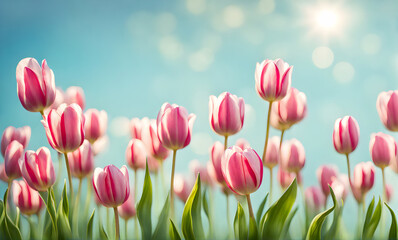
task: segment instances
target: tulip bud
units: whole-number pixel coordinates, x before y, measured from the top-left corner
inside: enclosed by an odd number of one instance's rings
[[[344,174],[341,174],[340,176],[332,178],[332,182],[330,186],[333,190],[334,193],[336,197],[336,199],[342,199],[344,202],[348,194],[350,185],[349,184],[348,176]]]
[[[249,148],[243,150],[238,147],[234,146],[227,149],[224,154],[222,158],[222,170],[224,178],[229,188],[237,194],[242,195],[247,195],[252,193],[256,191],[260,186],[262,181],[263,173],[263,168],[261,159],[258,155],[253,149]]]
[[[213,186],[213,182],[208,170],[207,166],[203,166],[198,160],[192,160],[189,165],[189,167],[190,171],[194,174],[195,178],[196,178],[199,173],[200,175],[201,181],[207,185],[209,186]]]
[[[16,70],[17,90],[19,99],[23,107],[27,110],[31,112],[42,112],[46,108],[52,105],[55,99],[56,94],[55,89],[55,84],[53,71],[48,67],[46,60],[42,60],[42,66],[33,58],[23,58],[18,64]]]
[[[134,189],[131,189],[130,192],[131,193],[126,201],[121,205],[117,208],[118,212],[118,213],[120,216],[122,218],[127,221],[127,220],[136,216],[136,212],[134,194]]]
[[[325,196],[328,196],[330,194],[330,190],[329,187],[332,183],[333,178],[336,178],[338,174],[338,171],[336,166],[332,165],[324,165],[320,167],[316,171],[317,177],[323,192]]]
[[[84,115],[85,119],[85,138],[90,141],[89,142],[93,144],[94,142],[100,138],[105,135],[106,132],[108,119],[107,114],[104,110],[100,111],[96,109],[88,109],[85,113]]]
[[[209,117],[210,125],[213,131],[222,136],[230,136],[235,134],[241,130],[244,121],[245,105],[243,98],[239,98],[235,95],[233,95],[228,92],[223,92],[225,93],[220,94],[218,98],[215,96],[210,96],[209,105]]]
[[[296,177],[296,173],[286,171],[279,167],[277,175],[277,179],[282,189],[285,190],[287,189]],[[300,172],[299,172],[297,177],[297,181],[300,185],[302,182],[302,177]]]
[[[389,203],[391,201],[394,191],[393,187],[391,185],[387,184],[386,185],[386,201]]]
[[[148,166],[149,171],[152,173],[157,174],[159,170],[161,164],[160,160],[158,160],[156,159],[151,156],[147,156]]]
[[[304,166],[305,164],[305,151],[303,146],[297,139],[293,139],[288,141],[284,141],[281,148],[280,159],[282,168],[290,172],[298,173]]]
[[[256,90],[260,97],[267,101],[278,101],[284,98],[290,88],[291,80],[291,74],[293,67],[288,64],[281,59],[271,60],[266,59],[261,64],[257,62],[255,73]]]
[[[4,131],[1,140],[1,153],[3,157],[5,156],[5,152],[7,147],[11,142],[15,140],[22,144],[24,149],[26,148],[29,142],[31,135],[31,129],[29,126],[25,126],[20,128],[16,128],[12,126],[8,126]]]
[[[176,150],[184,148],[190,143],[193,125],[196,117],[193,113],[189,115],[187,111],[184,107],[173,104],[165,103],[159,112],[157,119],[157,131],[159,139],[163,146],[171,150]]]
[[[210,151],[210,155],[211,161],[213,165],[215,174],[215,177],[218,183],[224,185],[225,183],[224,177],[222,172],[221,163],[222,157],[224,153],[224,146],[221,142],[217,141],[213,144],[213,145]]]
[[[185,203],[189,196],[191,191],[192,191],[193,185],[190,181],[186,180],[181,174],[176,174],[174,180],[174,193],[179,197],[181,201]]]
[[[23,159],[20,163],[21,172],[23,177],[30,187],[31,187],[37,191],[47,191],[55,182],[55,175],[52,161],[51,156],[49,149],[45,147],[41,147],[35,152],[30,150],[26,152]]]
[[[250,143],[246,140],[247,139],[241,138],[237,140],[235,144],[237,146],[242,149],[250,148]]]
[[[4,158],[5,167],[5,171],[9,179],[14,179],[22,177],[21,172],[19,166],[19,161],[23,156],[23,152],[24,150],[23,145],[18,142],[18,141],[15,140],[10,143],[6,149],[5,155]]]
[[[84,140],[84,116],[80,107],[76,104],[67,105],[62,103],[59,108],[51,110],[48,115],[45,119],[41,121],[46,131],[47,138],[50,144],[53,148],[59,152],[63,153],[72,152],[81,146]]]
[[[83,144],[76,150],[73,152],[69,152],[68,154],[69,164],[72,176],[81,179],[89,175],[93,172],[94,166],[94,153],[92,149],[92,147],[89,141],[88,140],[84,140]]]
[[[265,157],[263,162],[264,166],[270,169],[271,169],[277,165],[279,161],[279,150],[280,138],[276,136],[270,138],[267,147]]]
[[[141,140],[141,134],[143,126],[143,125],[146,120],[141,120],[137,118],[133,118],[130,122],[130,133],[132,138],[139,139]]]
[[[137,139],[131,139],[127,147],[125,155],[126,155],[126,160],[129,167],[136,171],[136,170],[141,169],[145,169],[146,165],[146,152],[145,147],[141,140]]]
[[[107,165],[104,169],[98,168],[95,169],[92,181],[95,192],[102,204],[106,207],[117,207],[123,204],[128,198],[130,194],[129,177],[126,165],[119,170],[116,166],[112,165]]]
[[[0,163],[0,180],[6,183],[10,182],[9,181],[9,179],[5,171],[5,165],[4,163]]]
[[[146,118],[145,117],[142,121],[141,141],[142,140],[146,148],[147,152],[147,154],[151,156],[155,159],[161,161],[165,160],[168,156],[169,154],[169,150],[163,146],[158,137],[157,130],[156,120],[150,120]]]
[[[83,111],[85,108],[85,95],[83,90],[81,87],[73,86],[71,87],[70,87],[66,90],[65,99],[67,104],[69,105],[74,103],[80,106],[80,107]]]
[[[354,151],[358,145],[359,137],[359,126],[357,122],[353,117],[349,116],[345,116],[345,117],[337,119],[334,126],[333,137],[333,141],[336,151],[342,154],[348,154]]]
[[[387,129],[391,131],[398,131],[398,91],[387,91],[389,92],[384,92],[380,93],[377,99],[377,103],[376,105],[379,116],[382,122]]]
[[[377,167],[384,168],[388,166],[392,161],[396,161],[397,153],[397,144],[392,136],[379,132],[379,133],[371,135],[371,138],[369,146],[370,154],[372,159],[374,163]]]
[[[22,214],[29,216],[33,214],[38,214],[44,205],[40,195],[37,191],[30,187],[29,186],[24,180],[20,180],[22,181],[14,181],[12,187],[13,199],[14,203],[20,210]]]
[[[361,196],[365,194],[373,187],[375,178],[375,170],[373,165],[372,162],[368,161],[369,162],[361,162],[355,166],[353,176],[353,180],[352,185],[361,192]]]
[[[285,130],[289,128],[293,125],[299,122],[306,116],[307,110],[307,106],[306,95],[298,90],[294,88],[290,88],[286,96],[282,100],[273,103],[271,117],[274,120],[270,122],[275,129]]]
[[[316,213],[320,211],[324,205],[325,204],[326,198],[321,189],[318,187],[312,186],[314,187],[310,187],[305,190],[305,202],[307,206],[308,210],[310,210],[312,213]]]

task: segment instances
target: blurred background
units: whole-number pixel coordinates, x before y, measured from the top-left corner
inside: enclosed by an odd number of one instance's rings
[[[345,157],[334,150],[332,142],[334,120],[347,114],[357,118],[361,131],[359,147],[351,156],[352,169],[357,162],[371,161],[368,148],[371,132],[387,132],[379,119],[375,106],[378,94],[382,91],[398,89],[398,4],[395,0],[382,2],[358,0],[348,1],[299,1],[287,0],[233,1],[229,0],[129,1],[69,1],[67,5],[56,1],[18,1],[0,1],[0,131],[11,125],[17,127],[28,125],[33,129],[28,149],[35,150],[43,145],[49,147],[39,115],[26,111],[19,102],[16,89],[15,70],[18,62],[24,57],[34,57],[40,62],[45,58],[54,72],[56,85],[65,90],[70,85],[84,88],[87,108],[105,109],[109,117],[108,133],[110,141],[107,151],[97,157],[96,164],[99,168],[112,163],[119,167],[125,164],[125,149],[129,140],[128,121],[133,117],[156,117],[161,106],[165,101],[185,106],[189,112],[197,115],[191,145],[178,152],[176,171],[189,177],[189,162],[196,158],[204,164],[209,160],[209,149],[214,141],[224,139],[211,131],[208,118],[208,97],[227,91],[244,98],[247,106],[243,130],[229,140],[231,144],[243,136],[261,156],[263,148],[268,104],[257,95],[254,85],[254,72],[256,63],[266,59],[282,58],[294,67],[291,84],[307,95],[308,114],[304,121],[285,133],[285,139],[296,138],[304,144],[307,158],[303,173],[304,187],[318,185],[315,171],[321,164],[336,164],[342,173],[347,173]],[[252,196],[255,211],[269,188],[268,171],[264,171],[263,186]],[[357,210],[355,200],[349,195],[344,212],[345,222],[355,218]],[[224,197],[215,187],[216,217],[225,216]],[[368,204],[372,195],[382,195],[381,171],[377,168],[375,186],[367,197]],[[167,159],[164,165],[168,187],[172,159]],[[394,184],[398,179],[391,170],[387,170],[387,183]],[[394,210],[398,208],[398,188],[391,204]],[[0,194],[6,190],[6,183],[0,183]],[[230,210],[233,217],[236,207],[234,201]],[[217,221],[216,226],[226,227],[224,221]],[[271,135],[280,135],[279,131],[271,130]],[[53,151],[54,164],[57,169],[56,155]],[[183,203],[179,202],[178,209],[182,212]],[[142,183],[144,175],[142,171],[139,178]],[[397,139],[398,134],[390,133]]]

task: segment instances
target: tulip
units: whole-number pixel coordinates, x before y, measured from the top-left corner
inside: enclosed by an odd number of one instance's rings
[[[133,118],[130,122],[130,133],[132,138],[140,139],[141,141],[141,134],[144,122],[148,120],[146,118],[141,120],[137,118]]]
[[[267,146],[267,148],[265,156],[263,163],[265,167],[269,168],[271,170],[278,164],[279,160],[279,150],[280,138],[276,136],[270,138],[269,143]]]
[[[14,180],[13,179],[19,178],[23,175],[21,175],[21,171],[19,167],[19,161],[23,156],[24,149],[23,145],[18,142],[18,141],[15,140],[10,143],[6,149],[5,154],[4,160],[5,166],[5,171],[10,181]]]
[[[305,164],[305,151],[303,146],[297,139],[293,139],[285,142],[282,144],[280,156],[281,166],[284,169],[290,172],[293,172],[297,174],[304,166]]]
[[[332,182],[330,186],[332,188],[336,198],[339,199],[340,199],[344,202],[348,194],[348,190],[350,186],[348,178],[348,176],[344,174],[341,175],[337,177],[334,177],[332,178]]]
[[[85,135],[84,134],[84,116],[80,107],[76,104],[66,105],[67,104],[62,104],[56,109],[51,110],[46,118],[42,122],[45,129],[48,141],[52,148],[53,148],[59,152],[64,154],[67,169],[70,191],[73,195],[73,188],[67,152],[72,152],[79,148],[83,143]]]
[[[293,125],[299,122],[306,116],[307,110],[307,106],[306,95],[298,90],[294,88],[290,88],[285,98],[277,102],[274,102],[273,104],[271,116],[271,126],[275,127],[276,129],[285,130],[289,129]],[[278,126],[283,126],[282,129]]]
[[[254,215],[253,210],[251,204],[250,194],[256,191],[260,186],[262,181],[263,175],[263,167],[261,159],[258,155],[252,148],[248,148],[243,150],[236,146],[234,146],[227,149],[223,155],[221,164],[222,168],[223,175],[228,187],[234,192],[239,195],[246,195],[248,205],[249,209],[250,216],[254,221]]]
[[[96,168],[94,172],[92,181],[95,192],[102,205],[106,207],[114,209],[116,234],[116,239],[119,239],[120,234],[119,229],[119,220],[117,208],[119,206],[126,202],[130,194],[129,177],[126,165],[119,170],[116,166],[112,165],[107,165],[104,169]]]
[[[381,168],[384,168],[388,166],[392,161],[396,161],[397,151],[397,144],[392,136],[380,132],[376,134],[372,134],[369,146],[370,154],[373,161],[375,165]]]
[[[45,116],[53,109],[57,109],[61,104],[65,102],[65,95],[64,91],[60,88],[56,87],[56,94],[55,99],[52,105],[45,109],[44,112]]]
[[[73,152],[66,153],[68,154],[69,163],[72,176],[73,176],[81,180],[82,179],[88,176],[93,172],[94,166],[94,153],[91,145],[89,141],[88,140],[84,140],[83,144],[76,150]]]
[[[146,148],[148,155],[152,156],[155,159],[161,161],[165,160],[168,156],[169,154],[169,150],[163,146],[158,137],[157,130],[156,120],[149,120],[148,118],[144,118],[142,121],[141,139],[143,142]]]
[[[310,187],[305,190],[305,202],[307,207],[310,212],[315,213],[319,212],[325,204],[326,199],[324,194],[323,193],[321,188],[313,186],[314,187]]]
[[[147,156],[148,166],[149,171],[152,173],[157,174],[162,163],[151,156]],[[163,179],[162,180],[163,182]]]
[[[389,91],[387,92],[383,92],[379,94],[376,105],[379,116],[382,122],[387,129],[391,131],[398,131],[398,91]]]
[[[215,178],[219,184],[224,185],[226,184],[224,178],[222,171],[221,164],[222,157],[224,153],[224,146],[221,142],[217,141],[216,141],[211,148],[210,153],[210,158],[213,165],[215,174]]]
[[[250,148],[250,143],[245,139],[241,138],[237,140],[235,144],[237,146],[241,148],[242,149]]]
[[[94,156],[96,156],[101,153],[106,151],[109,145],[109,137],[106,135],[104,135],[104,136],[100,138],[92,144],[93,152],[94,152]]]
[[[126,155],[126,160],[129,167],[136,171],[139,169],[145,169],[146,165],[146,150],[144,145],[142,141],[138,139],[131,139],[127,147],[125,155]]]
[[[227,137],[235,134],[241,130],[244,121],[245,105],[243,98],[239,98],[235,95],[228,92],[223,92],[225,93],[220,94],[218,98],[214,95],[210,96],[209,105],[209,117],[210,125],[213,131],[222,136]]]
[[[56,91],[53,71],[48,67],[46,60],[42,60],[42,66],[33,58],[23,58],[18,64],[16,70],[17,90],[19,99],[23,107],[27,110],[31,112],[39,112],[43,115],[44,109],[52,105],[55,99]]]
[[[106,132],[108,119],[107,114],[104,110],[100,111],[96,109],[88,109],[85,113],[84,115],[85,119],[85,126],[84,124],[85,132],[85,138],[90,141],[91,145],[92,144],[97,140],[103,136],[104,136]]]
[[[33,214],[38,214],[44,205],[40,195],[37,191],[32,188],[23,180],[19,181],[15,181],[12,186],[13,198],[14,203],[20,210],[22,214],[29,216]]]
[[[8,126],[4,131],[1,140],[1,153],[3,157],[5,156],[5,152],[7,147],[11,142],[15,140],[22,144],[24,149],[26,148],[29,142],[31,135],[31,129],[29,126],[25,126],[20,128],[16,128],[12,126]]]
[[[389,202],[390,202],[394,192],[394,190],[392,186],[388,184],[386,184],[386,201]]]
[[[357,190],[357,196],[360,196],[361,198],[358,202],[363,202],[366,193],[373,187],[375,178],[375,170],[373,165],[372,162],[368,161],[369,162],[362,162],[356,165],[354,169],[353,178],[353,184],[352,182],[353,187]]]
[[[43,192],[48,190],[55,182],[55,175],[50,153],[49,149],[45,147],[41,147],[35,152],[30,150],[25,153],[23,160],[19,163],[22,175],[25,180],[29,185],[31,187],[37,191]]]
[[[317,169],[316,174],[322,190],[324,194],[326,197],[330,194],[330,190],[329,187],[332,183],[333,178],[336,178],[338,174],[338,171],[336,166],[332,165],[323,165]]]
[[[10,182],[8,177],[5,171],[5,165],[4,163],[0,163],[0,180],[6,183],[9,183]]]
[[[297,182],[301,185],[302,181],[302,177],[299,171],[298,175],[297,177],[295,173],[288,172],[279,167],[277,175],[277,179],[280,185],[283,190],[286,190],[294,180],[296,178],[297,178]]]
[[[72,104],[74,103],[79,105],[82,110],[86,109],[85,108],[85,97],[83,89],[80,87],[74,86],[67,88],[65,95],[65,99],[67,104]]]
[[[213,182],[211,177],[208,171],[208,169],[207,165],[205,166],[204,166],[197,160],[192,160],[189,165],[189,167],[190,171],[194,174],[195,178],[196,178],[198,174],[200,174],[200,178],[202,182],[206,184],[208,186],[212,187],[214,183]]]
[[[192,182],[188,181],[184,176],[180,174],[176,174],[174,180],[174,191],[178,198],[180,198],[181,201],[185,203],[189,196],[192,190],[193,186]]]

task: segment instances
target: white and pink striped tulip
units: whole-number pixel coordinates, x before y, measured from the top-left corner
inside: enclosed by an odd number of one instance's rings
[[[325,196],[328,196],[330,193],[329,185],[331,185],[334,177],[335,179],[338,175],[338,171],[336,166],[334,165],[324,165],[322,166],[321,166],[317,169],[316,174],[322,190]]]
[[[282,145],[280,155],[280,159],[281,167],[285,170],[291,172],[297,173],[304,167],[306,158],[305,155],[305,151],[303,145],[296,139],[292,139],[290,140],[284,141]]]
[[[178,197],[181,201],[185,203],[189,196],[192,190],[193,186],[192,182],[191,182],[184,177],[184,176],[180,174],[176,174],[174,180],[174,192]]]
[[[5,166],[4,162],[2,163],[0,163],[0,180],[6,183],[10,182],[9,181],[9,179],[5,171]]]
[[[84,140],[83,144],[76,150],[73,152],[69,152],[68,154],[69,164],[72,176],[81,179],[85,177],[90,175],[93,171],[94,167],[94,152],[90,143],[88,140]]]
[[[107,113],[103,110],[100,111],[96,109],[89,109],[84,113],[85,121],[85,138],[90,141],[89,142],[93,144],[95,141],[102,137],[106,134],[108,120]]]
[[[309,211],[313,212],[311,213],[316,213],[320,211],[323,207],[325,203],[326,198],[322,191],[320,187],[314,186],[310,187],[305,190],[305,202]]]
[[[370,154],[374,164],[378,167],[383,168],[389,166],[392,161],[396,161],[397,155],[397,144],[392,136],[379,132],[380,133],[372,134],[371,137],[369,146]]]
[[[142,118],[142,125],[141,138],[146,148],[148,156],[149,155],[153,158],[159,161],[163,161],[164,160],[168,157],[170,152],[168,149],[163,146],[158,137],[156,121],[156,120],[151,119],[150,121],[148,118],[144,118],[143,120]]]
[[[147,156],[145,147],[142,141],[138,139],[131,139],[128,144],[125,154],[127,163],[130,168],[136,171],[136,170],[141,169],[145,169],[146,165],[146,160]]]
[[[42,208],[43,208],[44,204],[41,197],[39,193],[28,185],[25,180],[22,180],[18,181],[14,181],[12,186],[13,200],[14,203],[16,207],[18,207],[22,214],[29,216],[34,214],[38,214]]]
[[[300,172],[299,171],[298,176],[296,176],[296,173],[285,171],[280,167],[278,168],[277,179],[282,189],[284,190],[288,188],[295,178],[297,177],[297,181],[297,183],[301,184],[302,182],[302,177]]]
[[[352,116],[346,116],[342,118],[338,118],[335,122],[333,134],[333,140],[334,146],[336,151],[342,154],[349,154],[355,150],[358,144],[360,132],[358,123]]]
[[[353,181],[352,184],[354,188],[359,190],[361,192],[361,196],[365,194],[373,187],[375,179],[375,170],[374,166],[372,162],[368,161],[369,162],[361,162],[356,165],[354,169],[353,177]]]
[[[25,150],[29,142],[31,135],[31,129],[29,126],[25,126],[20,128],[16,128],[12,126],[8,126],[4,131],[1,140],[1,153],[3,157],[4,157],[7,146],[13,141],[15,140],[22,144]]]
[[[86,109],[85,108],[85,95],[83,89],[80,87],[74,86],[67,88],[65,95],[65,102],[68,104],[72,104],[74,103],[79,105],[82,110]]]
[[[130,189],[130,194],[127,200],[121,205],[117,208],[119,216],[125,220],[127,220],[136,216],[136,212],[134,194],[134,189]]]
[[[22,177],[19,165],[19,161],[23,158],[24,149],[23,145],[18,142],[18,141],[15,140],[10,143],[6,149],[5,155],[4,158],[5,167],[5,171],[9,179],[16,179]]]
[[[382,122],[387,129],[394,132],[398,131],[398,90],[394,91],[382,92],[378,96],[376,105],[379,116]]]
[[[278,165],[279,159],[280,153],[279,155],[279,150],[280,138],[276,136],[274,136],[270,138],[267,146],[265,157],[263,162],[264,166],[270,169],[271,169],[277,165]]]
[[[215,178],[219,184],[225,185],[225,180],[222,171],[221,162],[224,152],[224,146],[221,142],[217,141],[216,141],[211,148],[210,153],[210,158],[214,169],[215,177]]]
[[[130,129],[131,138],[136,139],[142,139],[141,134],[143,126],[147,120],[147,118],[142,119],[142,120],[138,118],[132,118],[129,125]]]

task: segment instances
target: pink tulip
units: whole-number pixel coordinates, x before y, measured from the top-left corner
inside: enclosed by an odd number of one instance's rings
[[[14,181],[12,186],[13,200],[16,207],[18,207],[23,214],[29,216],[33,214],[38,214],[43,207],[44,205],[40,195],[37,191],[32,188],[23,180],[19,181]]]
[[[192,160],[189,165],[189,168],[195,177],[196,178],[199,173],[200,175],[201,181],[207,185],[208,186],[213,186],[213,184],[214,184],[210,175],[208,171],[207,165],[205,166],[204,166],[197,160]]]
[[[151,156],[147,156],[148,166],[149,171],[152,173],[157,174],[159,170],[161,164],[160,160],[158,160],[156,159]]]
[[[373,165],[372,162],[368,161],[369,162],[361,162],[355,166],[353,176],[353,180],[352,185],[361,192],[361,196],[365,194],[373,187],[375,178],[375,170]]]
[[[160,161],[161,161],[165,160],[168,156],[170,151],[166,148],[163,146],[158,137],[157,133],[157,129],[156,120],[150,120],[147,118],[143,118],[142,123],[141,140],[142,140],[146,148],[147,152],[147,154]]]
[[[128,198],[130,194],[129,177],[126,165],[119,170],[116,166],[112,165],[107,165],[104,169],[98,168],[95,169],[92,181],[95,192],[102,204],[106,207],[110,207],[114,208],[119,206],[123,204]]]
[[[27,110],[31,112],[42,112],[46,108],[52,105],[55,99],[56,91],[53,71],[48,67],[46,60],[42,60],[42,66],[33,58],[23,58],[18,64],[16,70],[17,90],[19,99],[23,107]]]
[[[136,170],[141,169],[145,169],[146,165],[146,150],[144,145],[142,141],[138,139],[131,139],[127,147],[125,154],[126,156],[126,160],[129,167],[136,171]]]
[[[19,160],[24,157],[23,156],[24,149],[23,145],[18,142],[18,141],[15,140],[10,143],[6,149],[4,160],[5,166],[5,171],[9,179],[14,179],[22,177],[21,172],[19,166]]]
[[[235,144],[237,146],[241,148],[242,149],[250,148],[250,144],[246,139],[242,138],[241,138],[237,140]]]
[[[134,189],[131,189],[130,192],[131,193],[126,201],[121,205],[117,208],[119,216],[125,220],[127,221],[127,220],[136,216],[136,212],[134,194]]]
[[[224,146],[221,142],[217,141],[213,144],[213,145],[210,151],[210,155],[211,161],[213,165],[214,169],[215,177],[218,183],[222,184],[223,186],[225,183],[224,176],[223,176],[221,164],[222,157],[224,153]]]
[[[336,166],[332,165],[324,165],[320,167],[316,171],[317,177],[323,192],[325,196],[328,196],[330,193],[329,185],[333,184],[332,183],[333,178],[336,178],[338,174],[338,171]]]
[[[106,151],[108,149],[109,143],[109,137],[106,135],[104,135],[104,136],[95,141],[92,145],[93,150],[94,154],[94,156],[96,156],[101,153]]]
[[[75,103],[79,105],[82,110],[86,109],[85,108],[85,95],[83,90],[81,87],[73,86],[71,87],[70,87],[66,90],[65,99],[67,104],[71,104]]]
[[[94,153],[91,145],[89,141],[88,140],[84,140],[83,144],[76,150],[73,152],[69,152],[68,154],[69,164],[72,176],[81,179],[89,175],[93,172],[94,166]]]
[[[387,91],[389,92],[384,92],[380,93],[377,99],[377,103],[376,105],[379,116],[382,122],[388,130],[393,131],[398,131],[398,91]]]
[[[393,187],[391,185],[387,184],[386,185],[386,201],[389,202],[391,201],[394,191]]]
[[[320,188],[318,187],[312,186],[314,187],[310,187],[305,190],[305,202],[308,208],[312,213],[316,213],[318,212],[322,209],[325,204],[326,199],[325,196]]]
[[[371,157],[375,165],[381,168],[384,168],[388,166],[392,161],[396,161],[397,153],[397,144],[392,136],[379,132],[380,133],[372,134],[369,146],[369,148]]]
[[[336,151],[342,154],[348,154],[354,151],[358,144],[360,132],[359,130],[359,126],[357,122],[353,117],[349,116],[345,116],[345,117],[337,119],[334,126],[333,137],[333,141]]]
[[[235,95],[233,95],[228,92],[224,92],[217,97],[213,95],[210,96],[209,105],[209,117],[210,125],[213,131],[222,136],[230,136],[235,134],[240,131],[242,127],[244,122],[245,104],[243,98],[239,98]]]
[[[65,102],[65,94],[61,88],[56,87],[56,94],[55,99],[52,105],[45,109],[44,112],[45,116],[46,114],[47,116],[51,109],[57,109],[61,104]]]
[[[221,165],[224,178],[229,188],[237,194],[242,195],[247,195],[252,193],[256,191],[260,186],[262,181],[263,175],[263,167],[261,159],[258,155],[253,149],[249,148],[243,150],[238,147],[234,146],[227,149],[224,154],[222,160]]]
[[[146,120],[141,120],[137,118],[133,118],[130,122],[130,133],[132,138],[139,139],[141,140],[141,134],[143,126],[143,125]]]
[[[29,185],[31,187],[37,191],[47,191],[55,182],[55,175],[52,161],[51,156],[49,149],[45,147],[41,147],[35,152],[30,150],[26,152],[24,157],[20,164],[21,171],[22,175],[25,180]]]
[[[85,138],[91,142],[92,144],[97,140],[106,134],[107,126],[108,119],[107,114],[104,110],[100,111],[96,109],[89,109],[85,112],[84,116],[85,118]]]
[[[277,179],[280,185],[284,190],[287,189],[296,177],[296,173],[287,172],[280,167],[279,167],[277,175]],[[300,185],[302,182],[302,177],[300,172],[298,174],[297,181]]]
[[[52,147],[59,152],[63,153],[72,152],[81,146],[84,140],[85,135],[84,132],[84,116],[80,107],[76,104],[67,105],[63,104],[57,109],[51,110],[45,120],[42,120],[42,124],[44,125],[49,143]]]
[[[186,180],[186,178],[180,174],[176,174],[174,180],[174,193],[179,197],[181,201],[185,203],[189,196],[192,190],[193,186],[193,185],[190,181]]]
[[[282,168],[287,171],[297,173],[304,167],[305,163],[305,151],[303,145],[296,139],[290,139],[292,140],[284,141],[281,148],[280,159]]]
[[[10,182],[9,181],[9,179],[5,171],[5,165],[4,163],[0,163],[0,180],[6,183]]]
[[[345,201],[349,191],[350,186],[348,178],[348,176],[344,174],[341,174],[340,176],[332,178],[332,182],[330,186],[333,190],[334,193],[336,197],[336,199],[340,199],[344,201]]]
[[[25,126],[20,128],[16,128],[12,126],[8,126],[4,131],[1,140],[1,153],[3,157],[4,157],[7,146],[13,141],[15,140],[22,144],[25,150],[29,142],[31,135],[31,129],[29,126]]]
[[[263,164],[264,164],[264,166],[270,169],[271,169],[277,165],[279,161],[279,150],[280,138],[276,136],[270,138],[268,143],[266,152]]]
[[[157,119],[157,131],[159,139],[163,146],[171,150],[176,150],[184,148],[190,143],[191,139],[191,135],[193,126],[196,116],[193,114],[188,115],[187,111],[184,107],[173,104],[165,103],[159,112]]]
[[[271,120],[271,125],[277,129],[284,130],[288,129],[293,125],[299,122],[306,116],[307,112],[307,106],[306,95],[298,90],[294,88],[290,88],[285,98],[277,102],[273,103]]]
[[[267,101],[279,101],[285,97],[290,87],[291,81],[291,75],[293,67],[288,64],[281,59],[271,60],[266,59],[261,64],[257,62],[255,73],[256,90],[260,97]]]

